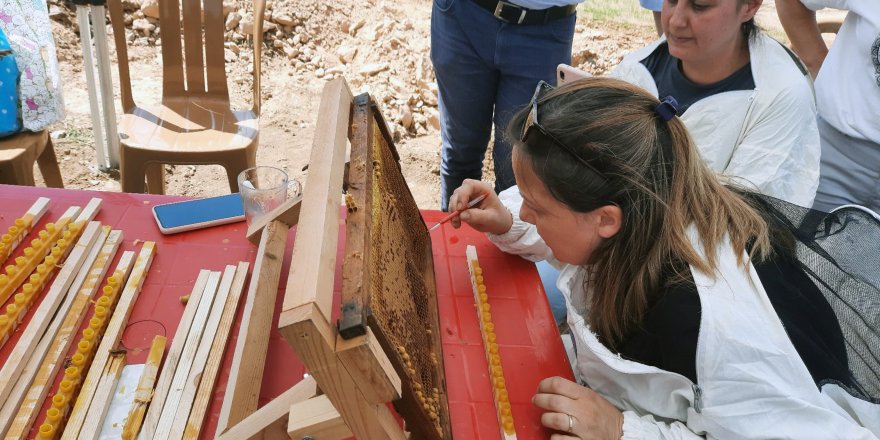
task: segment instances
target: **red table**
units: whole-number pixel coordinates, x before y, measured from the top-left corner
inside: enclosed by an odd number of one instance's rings
[[[572,374],[539,279],[532,263],[500,252],[480,233],[468,228],[457,230],[446,224],[432,235],[443,350],[454,439],[460,440],[500,438],[465,255],[466,244],[476,245],[488,292],[519,440],[549,438],[549,432],[540,427],[540,413],[529,403],[540,379],[554,375],[571,378]],[[254,261],[256,248],[244,238],[245,224],[239,223],[169,236],[161,235],[149,210],[155,204],[179,200],[183,197],[52,189],[0,185],[0,227],[4,230],[42,195],[52,200],[41,223],[55,220],[71,205],[83,206],[94,196],[105,200],[96,220],[124,231],[124,242],[119,251],[138,249],[137,241],[157,241],[157,254],[121,342],[129,351],[127,361],[131,364],[144,363],[153,336],[159,334],[172,338],[184,309],[178,298],[189,293],[200,269],[220,270],[239,261]],[[273,324],[261,394],[261,406],[300,380],[306,371],[277,329],[277,312]],[[212,438],[223,396],[238,326],[236,321],[215,392],[203,438]],[[291,230],[285,255],[276,311],[281,307],[295,231]],[[12,338],[0,351],[0,361],[5,362],[29,316]],[[423,217],[431,225],[443,216],[440,211],[423,211]],[[341,271],[337,271],[336,290],[341,288]],[[337,264],[341,264],[341,248]],[[339,232],[344,235],[344,223]]]

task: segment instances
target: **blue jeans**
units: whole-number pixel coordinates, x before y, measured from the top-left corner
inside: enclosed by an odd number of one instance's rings
[[[481,180],[482,164],[494,123],[495,133],[493,156],[496,179],[495,190],[499,192],[515,184],[511,163],[511,144],[506,140],[505,130],[514,113],[527,105],[539,80],[554,84],[556,65],[571,62],[571,48],[576,18],[575,14],[540,25],[517,25],[503,22],[471,0],[434,0],[431,22],[431,56],[438,84],[442,150],[441,165],[441,207],[445,212],[450,195],[467,178]]]
[[[567,310],[564,295],[556,284],[560,271],[556,269],[548,262],[544,260],[535,263],[551,309],[556,323],[558,327],[563,325],[567,320]]]

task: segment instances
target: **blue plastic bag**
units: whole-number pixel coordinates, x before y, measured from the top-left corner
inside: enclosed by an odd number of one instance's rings
[[[19,132],[22,128],[21,119],[19,113],[19,107],[20,103],[18,90],[19,72],[10,44],[1,28],[0,31],[0,137],[8,136]]]

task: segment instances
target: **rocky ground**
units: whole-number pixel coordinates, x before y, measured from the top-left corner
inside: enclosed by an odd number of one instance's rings
[[[367,91],[379,102],[400,150],[403,170],[420,207],[437,208],[439,187],[439,126],[436,83],[430,60],[430,24],[431,2],[424,0],[339,0],[329,3],[306,0],[271,0],[267,2],[264,37],[261,128],[258,163],[279,166],[295,177],[304,178],[303,166],[307,163],[320,93],[326,81],[343,75],[355,93]],[[52,129],[66,187],[119,191],[118,172],[98,170],[95,159],[88,99],[75,11],[60,0],[49,0],[68,115]],[[596,75],[609,71],[625,53],[647,44],[656,36],[649,15],[638,20],[594,21],[588,13],[579,14],[572,63]],[[161,96],[161,31],[158,20],[158,0],[123,0],[133,91],[137,103],[157,102]],[[225,49],[228,79],[233,102],[244,109],[251,106],[253,53],[252,38],[254,20],[251,2],[224,0],[226,36]],[[167,171],[167,193],[198,196],[228,193],[225,175],[219,166],[168,166]],[[115,51],[111,40],[114,82],[117,82]],[[117,87],[117,114],[121,113]],[[491,179],[491,170],[487,163],[486,171]]]

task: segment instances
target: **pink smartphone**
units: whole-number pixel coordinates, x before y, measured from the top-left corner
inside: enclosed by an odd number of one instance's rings
[[[591,74],[578,68],[565,64],[559,64],[557,67],[557,86],[561,86],[569,82],[584,78],[591,77]]]

